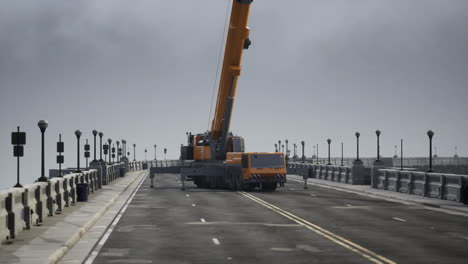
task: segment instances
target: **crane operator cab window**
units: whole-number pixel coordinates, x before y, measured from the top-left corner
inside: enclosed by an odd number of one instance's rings
[[[285,164],[284,159],[284,155],[282,154],[252,154],[251,157],[250,163],[252,168],[284,168]]]

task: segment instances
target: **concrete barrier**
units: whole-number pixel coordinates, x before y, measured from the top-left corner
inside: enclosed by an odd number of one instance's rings
[[[54,189],[55,198],[54,198],[56,206],[54,207],[56,208],[55,211],[56,214],[60,214],[63,210],[64,204],[65,204],[64,197],[64,191],[63,186],[65,179],[62,177],[58,177],[49,180]]]
[[[63,195],[62,197],[63,201],[62,208],[65,207],[69,207],[70,205],[70,185],[69,183],[70,177],[63,177],[62,187],[63,191]]]
[[[88,183],[90,192],[95,192],[99,190],[101,183],[112,181],[119,177],[120,170],[132,171],[142,168],[142,162],[121,162],[110,165],[104,165],[101,175],[98,169],[92,169],[84,171],[80,173],[74,173],[75,169],[67,169],[63,170],[63,177],[49,177],[48,182],[36,182],[32,184],[26,185],[22,188],[11,188],[0,191],[0,243],[15,238],[19,232],[30,229],[45,222],[48,217],[52,217],[56,214],[60,213],[67,207],[76,204],[77,198],[77,193],[76,189],[77,183]],[[51,175],[58,175],[58,171],[51,169]]]
[[[12,188],[8,190],[8,195],[6,199],[6,209],[8,213],[8,227],[10,231],[10,237],[15,238],[18,233],[26,229],[26,224],[24,220],[24,207],[22,194],[25,190],[22,188]]]
[[[37,185],[28,185],[24,186],[24,191],[22,195],[23,204],[24,208],[24,218],[26,229],[29,230],[33,225],[37,225],[38,221],[38,217],[35,210],[36,210],[37,202],[35,198],[35,190],[37,187]]]
[[[10,231],[8,227],[8,212],[6,208],[6,200],[9,194],[7,189],[2,191],[0,191],[0,241],[1,243],[9,239],[10,239]]]
[[[50,179],[46,187],[47,202],[46,203],[47,212],[47,216],[53,216],[56,214],[57,206],[56,197],[57,195],[55,189],[55,183],[57,182]]]
[[[67,180],[69,192],[68,199],[64,200],[66,201],[66,206],[70,206],[75,204],[76,202],[76,179],[77,175],[75,174],[70,174],[63,177],[67,179]]]
[[[39,224],[44,222],[47,215],[47,199],[48,199],[46,191],[48,184],[47,182],[39,182],[34,184],[38,186],[35,190],[36,206],[36,210],[38,217],[38,222]]]
[[[343,183],[349,183],[350,181],[351,170],[350,167],[343,167],[341,172],[341,176],[339,181]]]
[[[413,185],[412,183],[413,191],[412,189],[411,193],[414,194],[422,196],[426,196],[426,184],[427,186],[426,179],[426,173],[422,172],[413,172],[412,175]],[[389,176],[388,174],[387,178]]]
[[[418,195],[433,198],[462,202],[462,192],[467,188],[466,184],[468,181],[468,175],[462,175],[438,173],[430,173],[414,171],[405,171],[390,169],[378,169],[378,181],[377,188],[392,191]]]
[[[347,166],[325,165],[319,164],[297,163],[290,162],[288,165],[289,171],[293,172],[299,168],[307,168],[312,170],[309,177],[323,180],[339,182],[356,185],[370,185],[371,172],[370,168],[359,165]]]

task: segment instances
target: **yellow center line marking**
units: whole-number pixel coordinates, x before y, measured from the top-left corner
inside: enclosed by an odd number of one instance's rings
[[[338,244],[343,247],[348,249],[375,263],[380,264],[395,264],[397,263],[380,255],[357,244],[340,236],[335,234],[312,223],[288,212],[257,197],[245,192],[241,191],[237,192],[248,198],[264,206],[293,221],[322,236]]]

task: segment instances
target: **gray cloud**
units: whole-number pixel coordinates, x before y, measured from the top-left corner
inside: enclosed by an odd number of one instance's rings
[[[468,43],[468,3],[462,0],[370,1],[285,1],[272,0],[253,2],[250,25],[253,46],[246,51],[232,126],[234,132],[245,137],[249,151],[272,151],[275,140],[287,138],[292,142],[306,139],[309,156],[312,144],[321,143],[323,151],[327,137],[333,138],[332,151],[338,156],[339,142],[344,141],[346,156],[354,155],[354,132],[358,130],[363,133],[362,148],[365,155],[374,156],[375,140],[373,132],[376,128],[383,130],[382,147],[385,156],[393,155],[393,146],[404,137],[408,156],[425,155],[427,147],[425,133],[428,128],[435,130],[439,155],[453,155],[453,147],[458,144],[459,154],[468,155],[467,123]],[[177,158],[179,145],[185,142],[185,131],[201,132],[207,129],[212,91],[225,14],[229,1],[206,1],[202,4],[192,1],[117,1],[3,1],[0,11],[0,97],[1,125],[0,133],[1,165],[5,172],[3,187],[14,184],[15,167],[8,135],[19,123],[28,133],[28,143],[23,164],[24,182],[28,183],[39,176],[39,130],[36,125],[39,119],[49,119],[50,125],[47,134],[47,167],[54,167],[54,143],[62,132],[66,143],[66,163],[72,167],[76,158],[73,131],[78,128],[85,131],[85,137],[91,139],[90,131],[95,128],[104,131],[107,137],[119,137],[137,143],[140,159],[145,146],[152,152],[152,144],[169,148],[169,157]]]

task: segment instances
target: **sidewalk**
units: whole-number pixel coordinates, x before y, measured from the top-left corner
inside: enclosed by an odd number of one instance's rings
[[[367,185],[354,185],[337,182],[308,178],[308,184],[316,185],[317,186],[342,191],[348,192],[375,198],[388,200],[394,202],[409,204],[419,204],[430,210],[445,212],[446,213],[468,217],[468,205],[458,202],[438,199],[403,193],[373,188]],[[288,175],[288,180],[296,182],[304,183],[302,176],[292,175]]]
[[[128,172],[125,177],[120,178],[89,195],[89,202],[78,203],[65,209],[63,213],[52,217],[48,217],[42,226],[34,226],[29,230],[19,233],[18,237],[10,244],[5,244],[0,246],[0,263],[57,263],[90,229],[93,230],[93,226],[101,219],[103,215],[108,216],[109,210],[120,196],[124,193],[132,192],[143,178],[147,175],[147,171]]]

